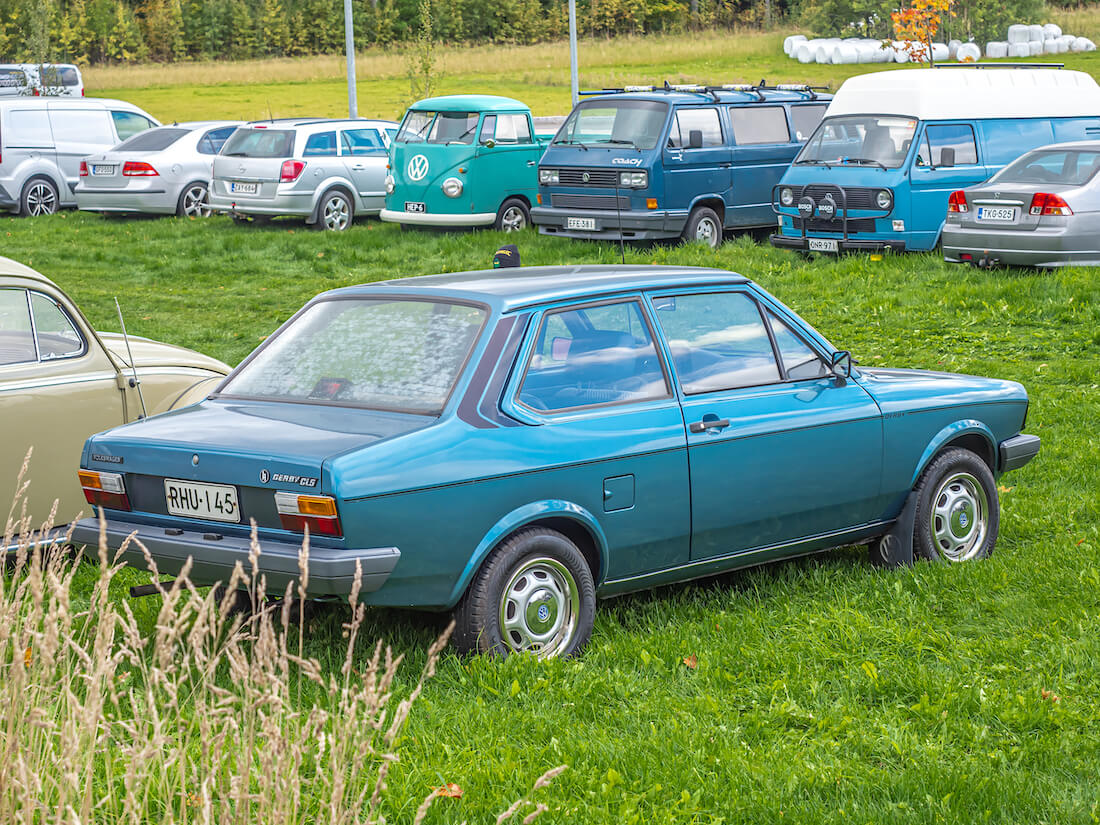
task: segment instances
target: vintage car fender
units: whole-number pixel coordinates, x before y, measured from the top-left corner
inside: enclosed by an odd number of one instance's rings
[[[989,455],[995,457],[997,453],[997,445],[996,440],[991,431],[984,423],[973,419],[964,419],[955,422],[941,429],[933,438],[923,452],[918,462],[910,481],[910,489],[914,487],[927,466],[942,449],[945,444],[956,439],[961,436],[973,434],[982,437],[989,447]],[[991,471],[996,472],[995,466]]]
[[[586,509],[572,502],[561,500],[544,500],[527,504],[515,509],[499,520],[488,532],[480,542],[461,573],[448,599],[448,604],[455,604],[466,590],[473,576],[489,554],[505,536],[526,525],[548,518],[566,518],[576,522],[587,530],[592,537],[599,555],[600,571],[606,571],[608,563],[607,538],[597,519]]]

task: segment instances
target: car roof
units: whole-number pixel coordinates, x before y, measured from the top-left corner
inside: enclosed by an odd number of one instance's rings
[[[709,91],[678,91],[674,90],[636,91],[621,92],[610,90],[605,94],[601,92],[587,93],[582,97],[580,103],[584,103],[594,100],[606,101],[624,99],[663,102],[679,105],[702,105],[718,103],[735,104],[813,103],[828,103],[833,99],[831,94],[818,91],[811,92],[764,89],[758,91],[743,91],[715,89],[713,93]]]
[[[7,257],[0,256],[0,276],[14,276],[36,281],[56,288],[56,284],[50,279],[27,266]]]
[[[242,125],[242,121],[222,120],[210,120],[208,121],[198,121],[176,122],[166,123],[154,128],[172,128],[194,130],[213,128],[223,126],[237,126]]]
[[[356,118],[332,118],[310,117],[264,119],[248,122],[242,125],[249,127],[263,127],[273,125],[299,127],[317,125],[326,125],[350,123],[359,125],[384,127],[389,126],[397,126],[395,122],[378,119]]]
[[[427,98],[410,105],[409,110],[448,111],[455,111],[462,112],[473,111],[484,112],[525,110],[529,108],[526,104],[515,99],[501,96],[476,94],[463,94]]]
[[[332,290],[318,297],[375,296],[424,293],[440,297],[485,303],[502,312],[558,301],[650,289],[749,283],[749,279],[736,273],[713,268],[640,265],[574,265],[489,269],[405,278]]]
[[[0,99],[0,105],[8,106],[33,107],[65,107],[88,108],[88,104],[99,104],[106,108],[112,107],[129,109],[137,113],[144,113],[142,109],[131,102],[115,99],[90,97],[38,96],[20,96]]]

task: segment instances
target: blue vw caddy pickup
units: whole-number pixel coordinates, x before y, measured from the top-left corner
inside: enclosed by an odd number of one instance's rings
[[[771,205],[772,189],[822,117],[831,96],[801,85],[760,86],[742,85],[712,86],[682,85],[607,90],[580,102],[567,118],[539,162],[539,205],[532,209],[532,219],[542,233],[585,239],[634,240],[681,238],[719,246],[727,230],[775,225]]]
[[[1051,143],[1079,140],[1100,135],[1100,87],[1089,74],[1052,68],[1003,68],[982,64],[963,64],[932,69],[909,69],[858,76],[844,81],[825,117],[771,195],[779,229],[771,238],[773,245],[792,249],[834,253],[844,250],[931,250],[940,242],[950,192],[980,183],[1028,150]]]
[[[362,602],[456,612],[456,643],[461,650],[565,656],[580,652],[592,630],[596,598],[851,544],[874,542],[877,558],[967,561],[991,554],[999,528],[998,475],[1026,464],[1039,450],[1039,438],[1022,434],[1028,402],[1024,388],[1012,381],[921,371],[861,368],[761,287],[733,272],[696,268],[587,266],[522,268],[436,275],[337,289],[310,300],[199,404],[95,435],[84,446],[79,477],[89,503],[104,508],[107,547],[118,550],[132,536],[148,549],[161,571],[177,573],[190,557],[192,583],[227,582],[238,561],[248,570],[251,524],[263,549],[257,562],[273,593],[297,580],[303,535],[309,531],[309,597],[346,597],[359,570]],[[98,548],[99,523],[85,518],[74,527],[73,541]],[[123,558],[142,567],[142,552],[129,543]]]

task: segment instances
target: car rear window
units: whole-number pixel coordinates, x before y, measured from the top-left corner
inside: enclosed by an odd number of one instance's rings
[[[27,77],[25,72],[19,69],[9,69],[5,68],[0,70],[0,88],[21,88],[27,86]]]
[[[41,81],[43,86],[54,87],[60,86],[69,87],[74,87],[80,85],[80,81],[78,73],[75,67],[71,66],[60,66],[48,65],[43,67]]]
[[[271,158],[288,158],[293,154],[294,131],[263,128],[241,128],[236,131],[223,146],[221,154],[236,157]]]
[[[166,149],[190,131],[184,128],[170,127],[156,128],[138,134],[121,143],[116,147],[116,151],[151,152],[160,151]]]
[[[1092,179],[1100,168],[1100,150],[1040,150],[1026,154],[1004,169],[992,179],[993,183],[1054,183],[1068,185],[1081,185]]]
[[[258,350],[219,391],[227,396],[435,414],[441,412],[471,352],[487,313],[472,305],[430,300],[353,298],[324,300],[313,304]]]

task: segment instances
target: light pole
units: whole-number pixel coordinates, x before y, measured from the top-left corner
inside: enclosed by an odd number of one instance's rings
[[[570,55],[571,67],[571,105],[576,107],[579,97],[577,43],[576,6],[576,0],[569,0],[568,8],[569,22]]]
[[[357,118],[357,103],[354,34],[352,15],[352,0],[344,0],[345,43],[346,47],[348,102],[349,118]]]

